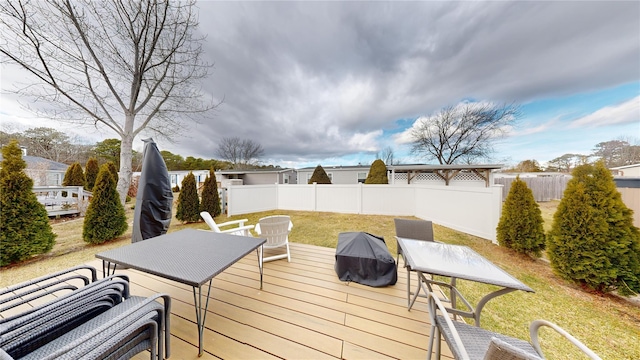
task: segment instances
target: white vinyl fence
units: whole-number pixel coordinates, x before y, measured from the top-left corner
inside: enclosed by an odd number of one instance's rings
[[[502,186],[490,187],[433,186],[423,185],[367,185],[359,184],[339,185],[273,184],[271,185],[254,185],[230,186],[227,191],[227,212],[229,216],[272,210],[312,211],[397,216],[413,216],[431,221],[438,224],[496,242],[496,228],[500,217],[502,202]]]

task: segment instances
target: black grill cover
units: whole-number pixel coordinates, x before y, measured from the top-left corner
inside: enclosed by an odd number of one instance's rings
[[[165,234],[169,227],[171,221],[173,197],[169,174],[165,163],[153,139],[143,139],[144,144],[141,176],[139,180],[134,215],[134,226],[132,236],[133,243],[157,236]]]
[[[335,270],[338,276],[341,281],[353,281],[362,284],[376,287],[380,287],[395,284],[397,280],[397,268],[394,259],[389,252],[384,241],[384,238],[363,232],[344,232],[339,234],[336,256]]]

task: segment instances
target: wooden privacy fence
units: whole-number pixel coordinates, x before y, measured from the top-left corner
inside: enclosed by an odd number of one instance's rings
[[[523,180],[532,191],[535,199],[538,202],[550,201],[556,199],[561,199],[568,182],[571,178],[571,176],[547,176],[545,177],[522,177],[519,179]],[[503,185],[502,194],[502,200],[505,200],[511,188],[511,184],[516,178],[494,178],[494,184],[499,185]]]

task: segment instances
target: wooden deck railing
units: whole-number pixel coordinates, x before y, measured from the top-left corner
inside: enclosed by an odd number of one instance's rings
[[[90,192],[84,190],[82,186],[34,186],[33,191],[40,202],[44,205],[47,210],[49,217],[64,215],[75,214],[83,216],[87,208],[91,194]]]

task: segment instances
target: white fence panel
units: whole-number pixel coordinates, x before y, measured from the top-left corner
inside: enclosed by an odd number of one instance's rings
[[[361,185],[362,197],[362,213],[367,214],[383,215],[414,216],[416,213],[416,191],[414,186],[390,185]]]
[[[229,216],[248,213],[273,210],[278,209],[277,189],[277,185],[273,184],[274,185],[254,185],[250,186],[246,185],[238,186],[232,186],[228,187],[228,195],[227,199],[228,213]]]
[[[297,184],[287,184],[289,185],[278,186],[278,208],[283,209],[301,211],[314,211],[316,207],[315,202],[315,189],[313,185],[303,184],[295,185]]]
[[[360,213],[360,204],[359,187],[357,184],[349,185],[340,185],[336,184],[328,185],[316,185],[316,211],[344,213]]]
[[[435,223],[463,232],[496,242],[496,231],[501,211],[501,187],[480,188],[472,187],[438,187],[416,186],[416,217],[431,220]]]
[[[438,224],[496,242],[496,228],[500,217],[502,202],[501,198],[502,192],[501,187],[430,186],[424,185],[401,186],[395,185],[274,185],[255,185],[233,186],[229,188],[228,209],[228,216],[271,210],[291,210],[383,215],[412,216],[430,220]]]

